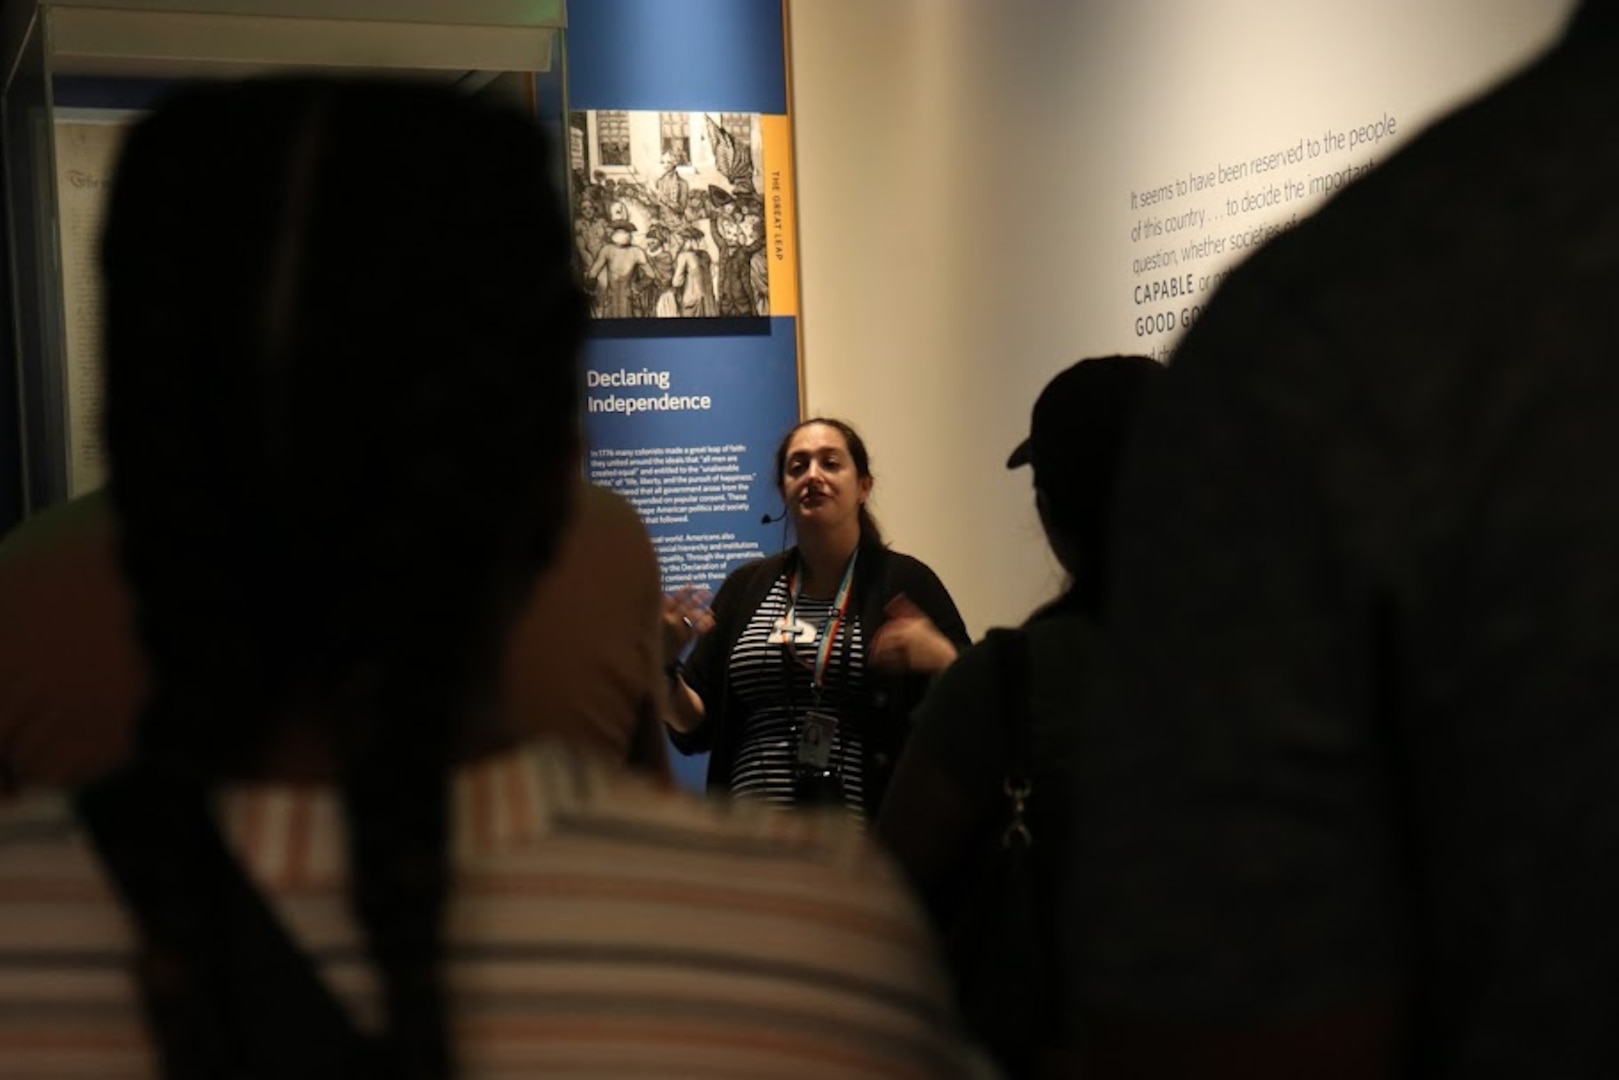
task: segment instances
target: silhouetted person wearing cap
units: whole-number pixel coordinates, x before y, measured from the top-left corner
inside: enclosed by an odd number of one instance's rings
[[[1008,469],[1032,466],[1036,505],[1049,545],[1069,577],[1068,587],[1017,630],[995,631],[944,671],[913,717],[913,731],[878,822],[879,836],[907,870],[947,939],[983,931],[960,922],[981,882],[978,853],[1003,838],[1028,843],[1037,887],[1029,917],[1039,924],[1032,940],[1050,961],[1057,949],[1052,921],[1070,816],[1069,776],[1103,601],[1108,527],[1118,460],[1142,395],[1163,372],[1159,363],[1141,356],[1111,356],[1080,361],[1053,378],[1035,402],[1030,435],[1007,460]],[[1055,966],[1032,957],[1011,985],[996,985],[996,973],[973,969],[974,941],[951,952],[965,1014],[1013,1077],[1031,1075],[1041,1055],[1060,1046],[1061,989]],[[1023,788],[1027,814],[1017,814],[1007,786]],[[1011,1013],[1014,1031],[999,1021]],[[1012,1006],[1011,994],[1028,998]]]
[[[1423,132],[1388,162],[1236,270],[1188,335],[1143,411],[1121,478],[1107,621],[1108,670],[1121,679],[1086,720],[1070,926],[1093,1078],[1158,1076],[1508,1078],[1619,1077],[1619,485],[1619,322],[1619,5],[1586,3],[1562,43],[1500,88]]]

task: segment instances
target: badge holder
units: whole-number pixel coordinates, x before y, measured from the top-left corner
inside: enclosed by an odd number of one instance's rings
[[[798,734],[796,759],[799,769],[830,770],[831,756],[838,726],[837,718],[822,710],[811,709],[805,713]]]
[[[796,659],[796,646],[818,644],[811,668],[811,681],[816,701],[803,715],[799,724],[795,750],[794,801],[800,805],[844,805],[844,791],[841,777],[831,762],[839,724],[837,716],[819,703],[831,650],[848,613],[855,557],[851,557],[836,597],[824,636],[818,634],[815,627],[798,619],[796,614],[799,583],[796,572],[789,578],[789,606],[787,614],[774,624],[775,637]]]
[[[838,724],[837,718],[825,710],[811,709],[804,714],[797,738],[794,784],[795,803],[808,806],[825,805],[841,806],[844,802],[844,791],[840,774],[830,765]]]

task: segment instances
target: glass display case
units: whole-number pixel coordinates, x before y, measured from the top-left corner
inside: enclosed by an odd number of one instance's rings
[[[165,0],[160,11],[152,0],[30,0],[6,4],[0,14],[7,72],[0,97],[3,137],[12,352],[20,432],[13,450],[0,417],[0,468],[20,470],[23,511],[54,503],[100,486],[103,474],[100,414],[100,289],[96,255],[101,221],[121,135],[131,120],[180,83],[279,72],[373,74],[447,81],[470,93],[508,96],[534,111],[561,147],[565,114],[565,0]]]

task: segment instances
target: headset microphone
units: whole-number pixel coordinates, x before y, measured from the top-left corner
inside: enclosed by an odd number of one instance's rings
[[[773,515],[768,514],[761,516],[760,521],[761,525],[769,525],[784,520],[788,515],[788,510],[784,507],[780,513]]]

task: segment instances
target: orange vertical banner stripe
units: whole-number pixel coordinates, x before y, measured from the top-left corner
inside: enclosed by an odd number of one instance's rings
[[[764,162],[764,196],[769,260],[770,315],[798,317],[799,311],[798,258],[796,239],[796,196],[791,122],[789,116],[761,115],[760,120]]]

